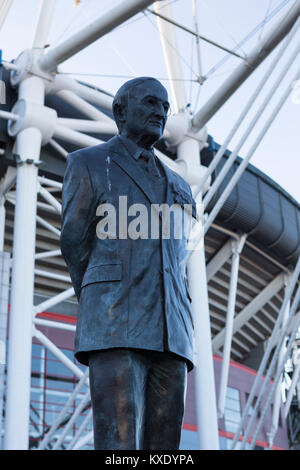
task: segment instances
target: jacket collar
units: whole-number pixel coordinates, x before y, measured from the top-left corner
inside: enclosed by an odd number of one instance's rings
[[[136,160],[138,160],[144,150],[143,148],[139,146],[133,141],[121,135],[117,136],[119,137],[120,142],[124,145],[126,149],[132,157]]]
[[[155,199],[151,183],[144,171],[140,167],[135,160],[130,154],[126,148],[121,142],[118,136],[115,136],[107,142],[108,148],[112,160],[125,172],[129,175],[129,176],[145,194],[152,204],[154,203]],[[175,182],[175,176],[173,176],[173,172],[167,166],[161,162],[162,167],[165,174],[167,185],[166,204],[173,204],[172,195],[170,188],[174,186]]]

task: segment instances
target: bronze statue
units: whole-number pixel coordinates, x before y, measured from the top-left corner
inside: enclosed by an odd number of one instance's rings
[[[124,213],[124,199],[129,207],[150,209],[163,203],[169,207],[176,205],[183,214],[185,206],[193,208],[191,214],[196,218],[196,209],[189,185],[176,173],[171,170],[156,157],[153,146],[162,136],[169,111],[167,90],[153,77],[141,77],[127,82],[118,90],[113,103],[113,113],[120,134],[103,144],[73,152],[68,157],[63,186],[61,249],[67,264],[79,304],[78,319],[75,340],[75,356],[82,363],[89,366],[91,395],[93,411],[95,449],[121,450],[144,449],[178,450],[183,419],[187,371],[193,368],[193,321],[186,277],[186,236],[175,237],[170,229],[170,237],[163,237],[161,214],[159,218],[159,236],[151,236],[151,221],[144,219],[146,226],[139,236],[129,236],[123,225],[134,222],[133,213]],[[111,206],[116,210],[115,231],[106,230],[112,220],[106,215]]]

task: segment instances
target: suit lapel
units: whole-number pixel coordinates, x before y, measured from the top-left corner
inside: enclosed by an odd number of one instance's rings
[[[169,169],[170,168],[166,165],[160,160],[160,162],[163,168],[165,174],[166,182],[166,192],[165,203],[167,203],[170,207],[174,202],[174,191],[173,193],[174,181],[175,179],[173,175],[173,171]]]
[[[150,201],[151,203],[155,202],[154,194],[151,185],[151,183],[144,172],[135,161],[133,157],[130,155],[125,147],[120,141],[118,137],[116,137],[110,140],[109,151],[111,158],[135,183],[143,192]]]
[[[151,203],[155,203],[155,199],[151,183],[147,176],[127,150],[118,137],[114,137],[108,142],[109,146],[109,153],[111,158],[137,185],[143,192],[150,201]],[[173,188],[176,183],[173,173],[161,160],[160,162],[163,168],[166,180],[166,195],[165,202],[171,206],[174,202],[174,197]]]

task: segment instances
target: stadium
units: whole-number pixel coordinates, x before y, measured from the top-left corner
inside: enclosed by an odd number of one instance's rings
[[[265,37],[263,45],[250,53],[252,67],[239,66],[215,95],[192,117],[183,110],[180,83],[175,81],[176,109],[170,118],[163,139],[155,146],[158,157],[187,180],[198,197],[201,219],[200,248],[191,253],[189,271],[194,318],[197,367],[189,374],[184,421],[180,449],[187,450],[273,449],[278,450],[298,449],[300,436],[299,367],[299,337],[300,204],[272,179],[249,162],[259,140],[245,158],[240,158],[238,148],[232,150],[229,141],[217,142],[205,127],[211,116],[273,50],[275,54],[265,77],[258,86],[262,87],[268,75],[286,51],[290,54],[288,64],[293,67],[300,47],[294,51],[293,42],[299,30],[300,2],[295,0],[286,14]],[[0,63],[0,79],[5,91],[5,103],[0,106],[0,217],[1,223],[0,330],[1,360],[0,367],[1,449],[93,449],[92,413],[88,381],[88,369],[74,360],[73,351],[78,306],[67,268],[60,251],[61,203],[62,185],[67,156],[72,151],[106,141],[116,134],[111,107],[113,97],[111,93],[86,81],[73,79],[59,73],[56,66],[112,29],[152,5],[151,0],[124,1],[68,41],[40,52],[47,40],[47,27],[56,2],[45,0],[40,3],[39,17],[33,50],[25,50],[13,61]],[[168,4],[157,16],[170,76],[177,76],[178,65],[169,48],[176,25],[161,16],[171,17],[171,10]],[[265,121],[261,139],[291,92],[290,86],[282,95],[272,115]],[[267,93],[270,100],[286,72],[286,68]],[[12,2],[6,1],[0,12],[4,20]],[[245,113],[254,97],[249,97]],[[299,70],[292,81],[299,80]],[[158,13],[157,1],[152,7]]]

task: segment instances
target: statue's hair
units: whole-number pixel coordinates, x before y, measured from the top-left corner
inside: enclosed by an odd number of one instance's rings
[[[119,89],[115,95],[112,106],[113,113],[115,121],[119,130],[121,130],[120,125],[118,121],[117,109],[120,107],[125,107],[128,102],[128,98],[131,90],[147,81],[155,81],[161,85],[159,81],[152,77],[139,77],[130,80],[124,83]]]

